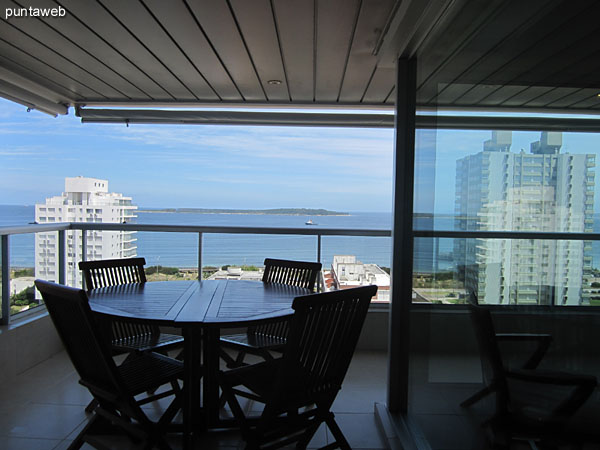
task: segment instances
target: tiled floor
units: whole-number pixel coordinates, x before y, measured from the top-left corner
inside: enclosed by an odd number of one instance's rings
[[[77,383],[78,378],[66,354],[62,352],[20,375],[18,379],[0,389],[0,448],[4,450],[65,450],[87,420],[84,408],[91,398],[87,390]],[[386,354],[381,352],[357,352],[350,367],[342,389],[332,408],[337,421],[353,449],[367,449],[372,450],[386,448],[377,429],[373,412],[375,402],[385,402],[386,388]],[[207,435],[198,448],[227,450],[245,448],[238,433],[230,431]],[[317,448],[327,444],[330,437],[328,430],[321,428],[308,448]],[[128,442],[113,438],[109,444],[116,449],[128,449]],[[170,442],[174,449],[181,448],[178,436],[171,436]],[[147,409],[158,407],[150,404]]]

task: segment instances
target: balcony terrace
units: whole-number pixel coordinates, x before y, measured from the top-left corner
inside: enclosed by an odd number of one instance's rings
[[[0,27],[0,97],[54,116],[67,114],[71,107],[83,123],[142,124],[201,124],[393,128],[392,229],[371,231],[363,236],[390,238],[391,291],[389,307],[379,305],[370,310],[358,354],[338,406],[342,425],[355,448],[376,448],[387,443],[409,449],[477,449],[485,445],[479,424],[490,414],[490,397],[465,410],[456,404],[482,385],[482,372],[465,306],[457,304],[413,304],[413,288],[424,280],[416,244],[425,243],[431,257],[442,239],[476,240],[488,279],[470,259],[476,248],[461,247],[467,258],[452,257],[458,277],[486,293],[500,331],[551,333],[554,343],[543,363],[547,367],[598,375],[598,295],[594,299],[593,283],[574,290],[558,279],[556,288],[537,281],[538,306],[505,305],[519,296],[518,285],[494,266],[486,240],[531,239],[528,250],[539,248],[539,241],[600,241],[600,234],[592,228],[593,198],[586,199],[585,231],[491,231],[463,232],[415,227],[415,211],[433,211],[438,204],[455,204],[445,191],[455,184],[461,198],[454,210],[482,208],[481,197],[471,198],[469,186],[479,187],[479,195],[492,196],[495,170],[485,170],[488,183],[482,188],[476,172],[453,184],[442,177],[449,167],[470,168],[468,159],[450,160],[446,154],[467,147],[474,132],[493,131],[599,133],[600,85],[597,56],[600,51],[599,1],[513,0],[496,1],[442,0],[191,1],[34,0],[35,7],[2,0]],[[23,313],[9,324],[10,240],[14,234],[46,232],[58,234],[58,281],[64,282],[69,261],[65,254],[66,230],[119,230],[197,233],[198,273],[202,273],[203,235],[214,233],[288,234],[281,230],[150,226],[127,224],[51,224],[1,230],[2,300],[0,335],[0,434],[4,448],[64,448],[84,419],[82,407],[88,399],[76,380],[43,308]],[[575,420],[585,432],[599,402],[597,389]],[[492,153],[507,153],[510,145],[504,139],[487,141],[483,160],[492,161]],[[299,235],[314,235],[316,260],[321,260],[321,230],[297,230]],[[374,403],[387,439],[379,440],[372,428]],[[208,447],[239,447],[236,436],[215,439]],[[557,147],[547,137],[533,146],[550,157]],[[60,9],[62,17],[27,15],[38,7]],[[588,154],[583,165],[592,177],[595,157]],[[591,270],[590,247],[586,246],[581,259]],[[337,155],[340,162],[354,150],[353,142]],[[525,348],[507,350],[509,359],[521,357]],[[581,152],[580,141],[575,140],[566,153]],[[435,270],[426,282],[443,285]],[[438,258],[422,264],[437,270]],[[446,133],[458,130],[468,131],[459,138]],[[86,254],[86,233],[82,233],[82,250]],[[250,179],[262,176],[248,169]],[[13,153],[24,155],[19,143]],[[512,177],[503,177],[507,190]],[[491,291],[502,284],[504,292]]]
[[[86,421],[85,407],[91,398],[87,389],[78,384],[78,378],[67,355],[59,350],[46,360],[19,374],[17,378],[0,388],[0,435],[3,450],[65,450]],[[374,402],[385,402],[385,389],[386,356],[384,352],[362,351],[357,353],[349,370],[343,390],[337,398],[333,408],[337,420],[354,449],[374,450],[387,448],[386,438],[379,433],[374,414]],[[210,433],[198,445],[199,450],[208,448],[228,450],[243,449],[244,445],[237,430]],[[117,450],[128,450],[128,442],[116,436],[108,436],[104,441],[108,447]],[[323,428],[317,434],[308,449],[318,448],[326,444],[329,436]],[[174,450],[182,449],[180,439],[175,434],[168,440]],[[145,405],[147,411],[162,410],[163,404],[159,401]],[[93,448],[86,444],[83,449]]]

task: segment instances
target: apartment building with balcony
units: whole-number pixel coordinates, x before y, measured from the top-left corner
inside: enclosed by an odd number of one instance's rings
[[[327,287],[335,289],[346,289],[360,286],[373,284],[378,286],[377,294],[372,301],[383,302],[390,302],[390,275],[377,265],[373,264],[364,263],[358,260],[355,255],[334,255],[330,275],[331,283],[326,282]]]
[[[35,221],[40,224],[67,222],[108,223],[126,223],[136,218],[135,212],[137,208],[132,202],[132,198],[119,193],[109,192],[107,180],[79,176],[65,178],[65,191],[59,196],[54,196],[46,199],[45,203],[35,204]],[[81,286],[82,277],[77,265],[83,258],[81,233],[87,232],[87,259],[129,258],[137,255],[136,231],[94,231],[71,230],[66,233],[67,244],[66,249],[67,264],[66,283],[72,286]],[[55,231],[45,233],[37,233],[35,237],[35,277],[58,282],[58,237]]]
[[[456,166],[456,179],[455,228],[462,231],[503,231],[566,232],[580,233],[593,231],[593,211],[595,176],[595,155],[560,153],[562,145],[562,132],[542,132],[540,140],[531,143],[530,152],[511,153],[512,131],[492,131],[492,139],[485,141],[483,151],[460,159]],[[480,301],[495,304],[542,304],[585,305],[590,301],[584,289],[589,278],[592,264],[591,241],[503,239],[464,239],[456,242],[457,272],[465,281],[465,287],[477,294]]]

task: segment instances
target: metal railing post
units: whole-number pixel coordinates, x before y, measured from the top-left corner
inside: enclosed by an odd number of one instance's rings
[[[8,325],[10,318],[10,282],[9,239],[9,235],[1,235],[1,246],[2,244],[1,252],[2,274],[1,310],[2,317],[0,319],[0,325]]]
[[[322,236],[323,235],[319,234],[317,236],[317,262],[321,262],[321,246],[322,240],[321,242]]]
[[[66,245],[66,230],[59,230],[58,233],[58,284],[65,284],[66,276],[66,253],[65,249]]]
[[[321,262],[321,255],[322,239],[322,235],[318,233],[317,238],[317,262]],[[321,292],[322,290],[322,286],[321,282],[322,276],[322,270],[321,272],[321,276],[318,277],[317,282],[317,292]]]
[[[202,281],[202,253],[203,233],[199,231],[198,236],[198,279]]]
[[[81,259],[83,261],[87,261],[87,231],[85,230],[81,230],[81,244],[82,242]],[[82,276],[82,289],[86,289],[86,284],[85,277]]]

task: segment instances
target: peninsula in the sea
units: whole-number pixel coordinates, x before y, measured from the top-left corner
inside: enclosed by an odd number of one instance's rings
[[[137,212],[152,213],[185,213],[208,214],[241,214],[264,215],[290,215],[313,216],[349,216],[350,214],[346,212],[331,211],[324,209],[294,208],[257,209],[256,210],[236,209],[218,209],[196,208],[160,208],[156,209],[152,208],[140,208]]]

